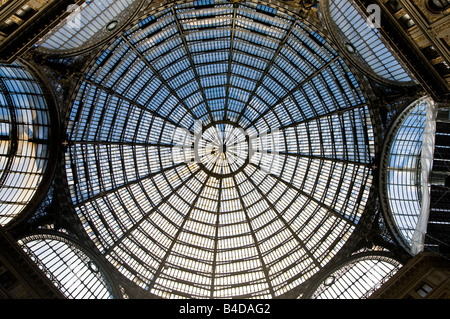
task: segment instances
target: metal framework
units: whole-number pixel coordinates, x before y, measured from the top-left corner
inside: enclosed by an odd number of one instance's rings
[[[382,166],[381,183],[380,193],[386,214],[386,219],[391,230],[399,242],[409,251],[411,248],[411,240],[416,227],[421,209],[422,180],[421,175],[421,160],[422,142],[425,125],[428,101],[427,99],[421,99],[411,104],[396,120],[393,125],[384,146]]]
[[[86,1],[80,5],[76,4],[69,5],[67,8],[67,17],[54,27],[34,45],[35,49],[40,52],[51,55],[75,55],[92,49],[96,46],[106,41],[131,20],[147,2],[149,0],[122,0],[118,1],[108,0],[99,0],[95,1]]]
[[[381,20],[381,12],[377,17],[377,11],[366,12],[362,12],[358,6],[353,1],[345,0],[340,0],[336,1],[323,1],[322,4],[324,21],[330,26],[331,33],[334,34],[344,53],[356,62],[364,73],[378,81],[386,83],[388,85],[413,85],[415,80],[408,70],[402,63],[396,54],[384,40],[378,28],[385,21],[377,21],[377,19]]]
[[[363,252],[355,255],[347,259],[331,269],[324,275],[322,280],[315,285],[311,286],[304,298],[313,299],[366,299],[375,291],[396,274],[398,270],[402,267],[402,264],[388,255],[387,252],[379,251]]]
[[[345,244],[358,225],[372,186],[371,165],[374,154],[374,136],[368,104],[356,79],[342,58],[317,30],[291,13],[256,3],[202,0],[177,4],[154,12],[127,30],[99,54],[82,80],[71,111],[67,131],[71,143],[66,158],[66,171],[74,206],[86,232],[106,259],[128,278],[151,293],[164,297],[222,298],[227,297],[277,297],[296,287],[322,269]]]
[[[46,98],[37,81],[23,66],[16,62],[12,65],[0,65],[0,186],[0,225],[4,226],[9,224],[18,217],[31,201],[44,177],[49,157],[50,117]]]
[[[114,281],[105,270],[95,254],[90,251],[72,238],[60,233],[42,231],[21,238],[18,242],[21,247],[48,277],[53,283],[64,295],[67,299],[105,299],[120,298],[120,292],[112,285]]]

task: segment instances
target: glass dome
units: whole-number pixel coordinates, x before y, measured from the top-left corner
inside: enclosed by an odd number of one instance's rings
[[[276,297],[296,287],[323,268],[337,253],[358,226],[372,185],[371,164],[374,148],[373,128],[368,106],[359,84],[345,62],[320,34],[300,18],[283,10],[249,2],[234,4],[227,1],[194,1],[175,5],[155,12],[127,30],[103,51],[92,63],[75,96],[68,127],[70,145],[66,157],[66,170],[73,203],[85,230],[102,254],[125,276],[154,295],[170,298]]]
[[[68,6],[67,11],[69,15],[46,35],[37,42],[36,46],[38,50],[45,53],[62,54],[72,53],[87,48],[109,36],[111,32],[119,27],[134,14],[143,1],[137,0],[97,0],[95,1],[85,1],[81,5],[73,4]]]

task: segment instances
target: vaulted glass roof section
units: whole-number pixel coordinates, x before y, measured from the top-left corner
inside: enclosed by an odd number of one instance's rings
[[[388,158],[388,165],[386,171],[387,186],[386,184],[389,206],[389,211],[394,223],[393,227],[397,230],[401,240],[407,247],[411,247],[411,240],[416,227],[421,209],[421,189],[422,185],[421,170],[421,158],[423,137],[426,121],[427,108],[429,100],[423,99],[414,103],[396,132],[390,150]]]
[[[50,234],[36,234],[20,239],[19,243],[23,249],[39,266],[57,288],[69,299],[112,299],[113,295],[104,275],[96,262],[82,249],[63,237]]]
[[[31,74],[20,63],[16,62],[10,65],[0,65],[0,225],[4,226],[14,220],[23,211],[35,194],[42,180],[46,169],[49,156],[48,146],[50,130],[50,121],[47,104],[43,93],[38,83]]]
[[[409,74],[382,39],[375,23],[382,23],[381,16],[378,17],[379,21],[373,20],[377,18],[376,11],[364,15],[355,4],[348,0],[335,0],[328,1],[330,14],[344,41],[355,50],[355,55],[359,61],[365,65],[377,75],[384,79],[406,83],[413,81],[412,77]]]
[[[54,53],[58,51],[64,52],[76,49],[80,49],[101,38],[107,35],[108,31],[112,31],[118,25],[120,20],[130,11],[131,11],[139,4],[140,0],[97,0],[93,1],[86,1],[80,5],[71,5],[66,9],[70,13],[66,19],[61,22],[46,35],[37,43],[38,48],[47,52],[49,51]]]
[[[70,117],[68,132],[71,145],[67,154],[67,176],[74,206],[86,231],[103,255],[127,277],[153,294],[164,297],[215,298],[238,296],[268,298],[278,296],[301,284],[326,265],[347,241],[359,223],[372,185],[370,170],[374,147],[372,126],[368,106],[357,81],[343,60],[321,35],[300,19],[275,8],[249,2],[234,4],[224,1],[196,1],[170,7],[151,15],[126,31],[97,57],[79,88]]]
[[[392,277],[402,266],[397,260],[380,255],[374,254],[362,256],[355,258],[330,274],[326,276],[325,280],[318,286],[311,298],[315,299],[366,299]]]

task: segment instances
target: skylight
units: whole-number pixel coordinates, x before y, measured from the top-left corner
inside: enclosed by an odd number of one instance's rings
[[[421,161],[422,143],[426,120],[427,108],[430,103],[428,99],[422,99],[413,103],[402,118],[402,122],[398,126],[394,136],[390,144],[390,149],[388,153],[388,160],[386,168],[386,188],[389,205],[388,210],[390,213],[395,228],[406,247],[410,248],[413,234],[416,228],[421,210],[422,192]]]
[[[101,39],[107,34],[104,32],[112,31],[118,26],[119,22],[117,19],[121,19],[134,9],[139,4],[138,0],[98,0],[94,1],[86,1],[80,5],[72,4],[67,7],[68,16],[39,41],[38,40],[37,46],[40,50],[58,52],[68,52],[75,49],[81,49],[86,48],[91,44]]]
[[[109,299],[113,297],[110,286],[109,287],[104,275],[94,259],[93,259],[71,241],[66,240],[62,237],[53,235],[43,234],[29,236],[20,240],[19,243],[27,254],[35,261],[49,278],[61,291],[68,299]]]
[[[316,289],[312,296],[313,299],[366,299],[375,291],[379,288],[396,273],[402,266],[395,260],[379,254],[369,255],[355,258],[342,267],[327,275],[325,279]]]
[[[46,101],[43,92],[34,78],[23,66],[16,62],[10,65],[0,65],[0,203],[0,225],[4,226],[14,220],[24,210],[35,194],[43,178],[47,165],[49,155],[48,144],[50,129],[50,120]]]
[[[406,83],[413,81],[409,74],[382,39],[380,34],[377,28],[372,26],[368,22],[368,17],[361,13],[351,1],[347,0],[334,0],[329,2],[329,9],[331,17],[337,28],[346,40],[346,45],[352,54],[356,54],[359,60],[380,77],[388,80]]]
[[[373,129],[367,103],[355,78],[343,60],[321,35],[302,20],[284,12],[250,3],[235,5],[226,1],[184,3],[155,12],[127,30],[99,54],[81,83],[73,105],[67,134],[72,143],[66,157],[66,170],[73,203],[86,232],[103,255],[122,273],[141,287],[156,295],[169,298],[222,298],[236,296],[258,298],[268,298],[282,295],[311,277],[332,259],[358,226],[372,185],[371,164],[374,153]]]

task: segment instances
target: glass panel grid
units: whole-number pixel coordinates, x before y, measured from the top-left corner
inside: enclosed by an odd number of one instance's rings
[[[72,299],[109,299],[113,298],[110,288],[96,262],[91,259],[80,249],[74,245],[50,235],[39,235],[20,240],[20,243],[25,252],[39,265],[44,272],[67,298]]]
[[[4,226],[16,218],[27,205],[37,191],[46,169],[49,154],[48,145],[50,130],[50,120],[45,97],[39,85],[30,73],[18,63],[0,66],[0,80],[2,84],[0,91],[0,105],[1,109],[0,118],[1,139],[0,144],[0,176],[1,180],[0,191],[0,224]]]
[[[325,280],[318,286],[312,296],[313,299],[365,299],[396,273],[402,267],[399,263],[393,259],[381,256],[375,255],[356,258],[332,273],[326,276]]]
[[[427,107],[427,101],[422,101],[414,107],[404,120],[398,129],[393,140],[389,153],[387,172],[387,194],[389,202],[389,209],[396,227],[407,244],[411,244],[411,239],[416,227],[421,208],[421,165],[420,167],[423,134],[425,127]]]
[[[47,50],[60,50],[62,51],[76,49],[85,46],[96,37],[100,38],[99,34],[107,27],[109,23],[114,21],[120,17],[126,11],[128,7],[132,7],[136,0],[121,0],[117,1],[109,0],[97,0],[95,1],[86,1],[80,5],[72,5],[67,8],[69,14],[66,19],[59,24],[46,35],[38,41],[37,46],[41,47]]]
[[[383,41],[379,32],[376,28],[370,27],[365,16],[359,12],[355,5],[348,0],[339,0],[335,1],[329,1],[329,8],[331,17],[339,30],[348,41],[356,50],[357,54],[372,71],[380,77],[394,81],[405,82],[413,81],[411,77],[387,46]]]
[[[67,169],[73,202],[87,232],[108,260],[126,276],[144,289],[163,297],[228,298],[234,296],[261,298],[279,296],[309,278],[328,262],[345,243],[359,221],[372,183],[368,166],[373,153],[372,127],[367,105],[357,83],[343,61],[321,36],[301,21],[271,8],[242,2],[237,8],[226,2],[217,1],[205,7],[196,7],[188,3],[162,10],[128,30],[100,56],[85,78],[71,112],[68,133],[73,144],[67,157]],[[218,158],[229,151],[212,149],[199,162],[195,158],[196,124],[201,119],[206,135],[204,143],[233,149],[236,144],[224,142],[239,128],[246,132],[246,138],[238,140],[255,153],[244,162]]]

